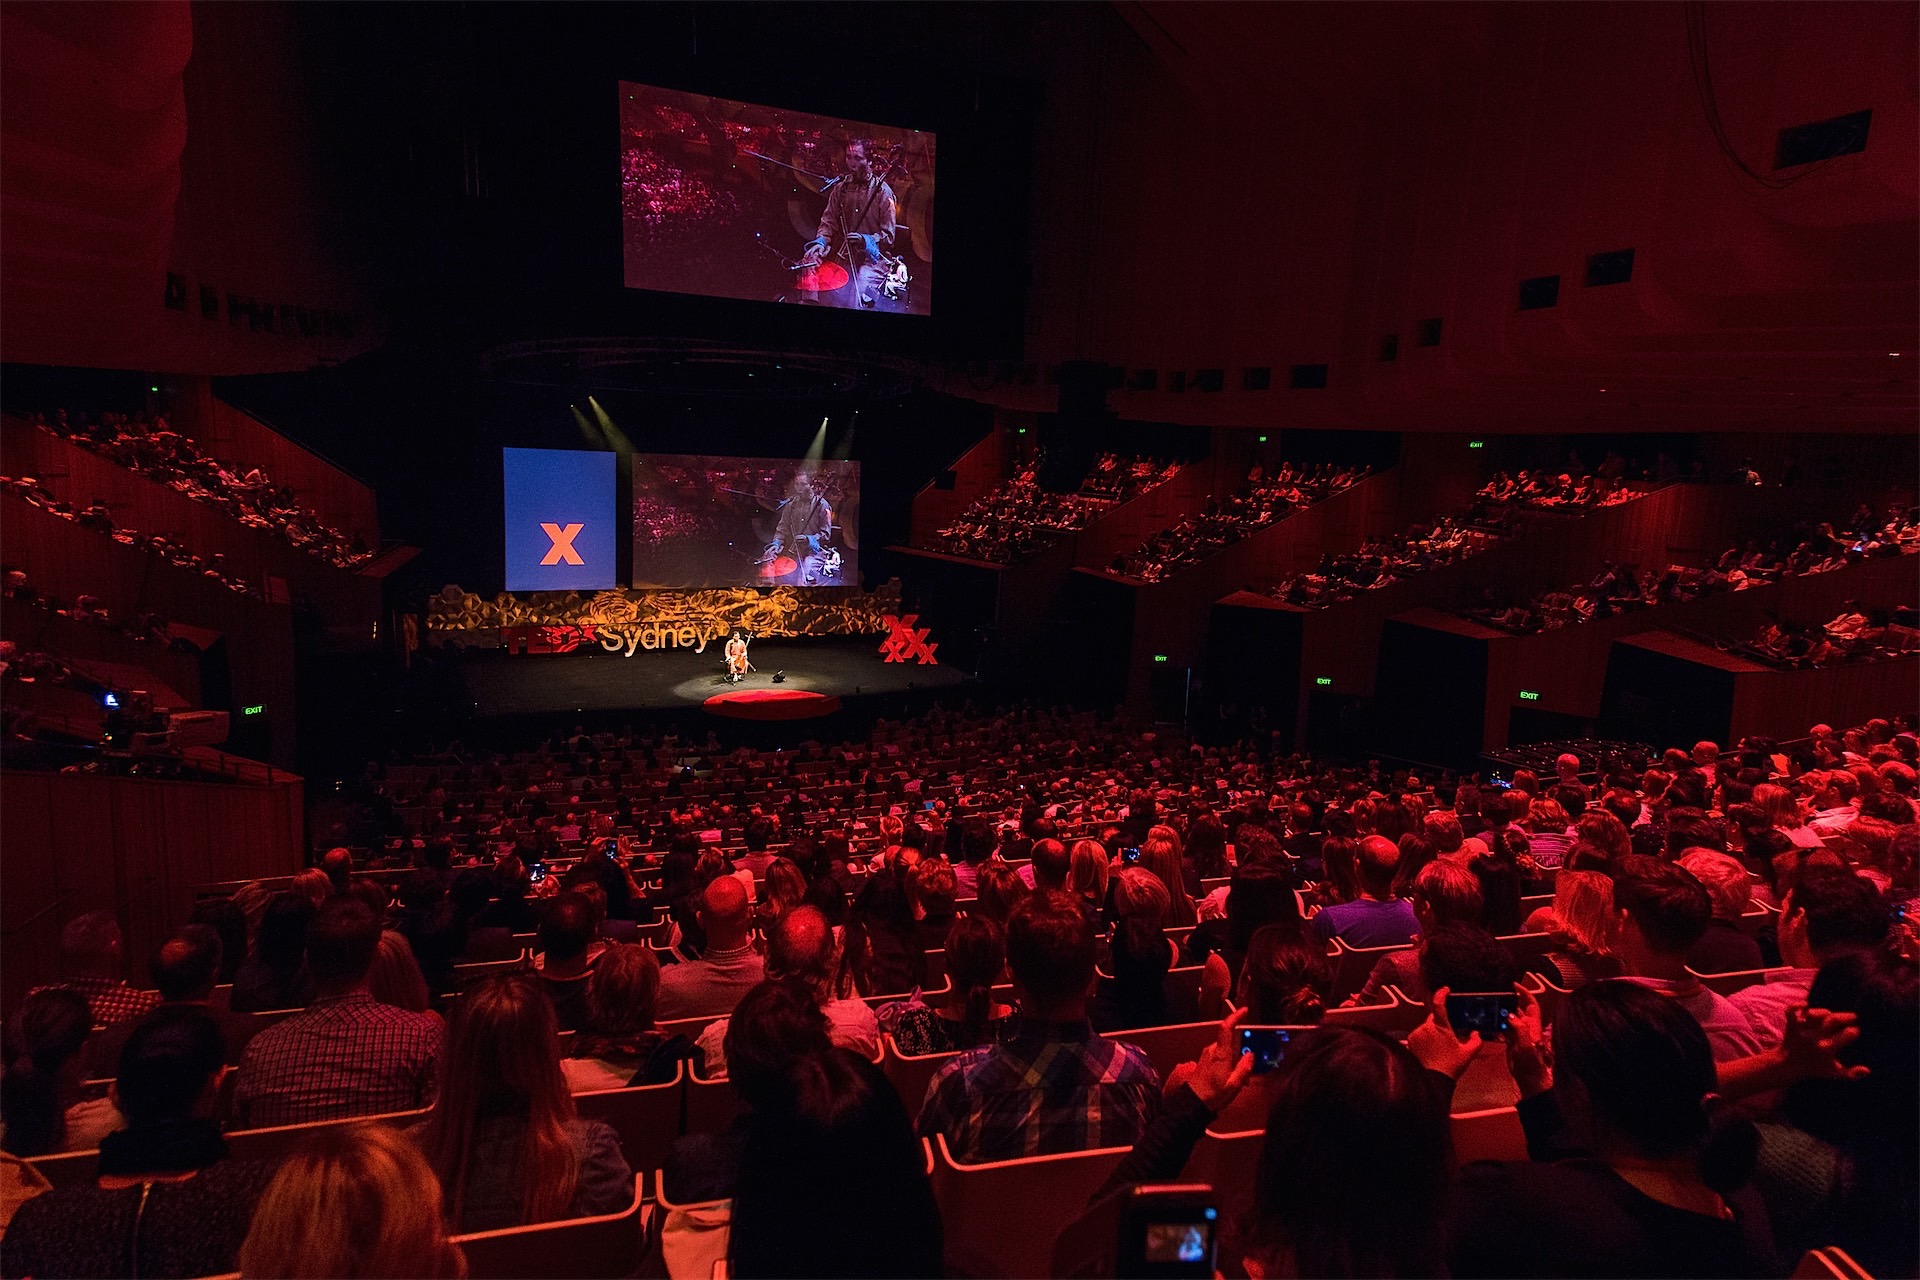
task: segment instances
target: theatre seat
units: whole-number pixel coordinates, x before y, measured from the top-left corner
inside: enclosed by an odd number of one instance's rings
[[[1195,1061],[1202,1049],[1216,1037],[1218,1022],[1205,1021],[1146,1028],[1136,1028],[1106,1033],[1107,1038],[1134,1044],[1144,1051],[1163,1081],[1176,1066]]]
[[[674,1077],[666,1083],[574,1094],[574,1102],[581,1119],[603,1121],[615,1130],[630,1168],[645,1170],[660,1167],[681,1128],[688,1076],[687,1063],[677,1063]]]
[[[1052,1244],[1062,1224],[1083,1208],[1131,1148],[1117,1147],[980,1164],[960,1164],[954,1160],[943,1134],[931,1139],[932,1182],[944,1221],[949,1271],[979,1280],[1047,1275]]]
[[[1501,1160],[1520,1161],[1528,1159],[1524,1132],[1516,1108],[1506,1107],[1479,1111],[1457,1113],[1451,1116],[1451,1128],[1457,1163],[1462,1164],[1477,1160]]]
[[[1809,1251],[1801,1258],[1791,1274],[1792,1280],[1873,1280],[1869,1273],[1843,1250],[1835,1245]]]
[[[1717,994],[1725,996],[1747,987],[1765,982],[1770,974],[1783,974],[1790,971],[1789,967],[1768,968],[1738,971],[1716,974],[1705,974],[1692,970],[1690,966],[1688,971],[1698,977],[1703,985]]]
[[[1412,950],[1411,945],[1405,944],[1372,948],[1354,948],[1337,938],[1332,943],[1335,974],[1331,996],[1334,1002],[1344,1001],[1361,990],[1380,959],[1392,953]]]
[[[518,1277],[538,1276],[566,1280],[596,1280],[633,1274],[644,1240],[644,1175],[635,1175],[633,1202],[620,1213],[464,1234],[452,1238],[466,1254],[469,1280],[511,1280]]]
[[[959,1057],[959,1053],[946,1053],[923,1055],[908,1055],[901,1053],[892,1035],[884,1036],[881,1068],[899,1095],[911,1119],[916,1116],[925,1098],[928,1084],[941,1067]]]
[[[1246,1200],[1251,1195],[1255,1168],[1265,1140],[1264,1126],[1233,1132],[1217,1132],[1209,1127],[1197,1144],[1182,1174],[1181,1181],[1206,1182],[1213,1186],[1223,1203],[1230,1204]]]

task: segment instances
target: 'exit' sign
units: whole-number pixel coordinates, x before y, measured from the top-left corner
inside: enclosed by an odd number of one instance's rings
[[[1535,702],[1539,701],[1541,696],[1538,691],[1525,690],[1521,690],[1518,695],[1519,699],[1525,701]]]

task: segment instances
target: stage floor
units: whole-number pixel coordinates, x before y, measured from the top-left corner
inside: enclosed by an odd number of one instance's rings
[[[637,653],[631,658],[597,649],[564,655],[489,655],[467,659],[460,668],[469,714],[482,717],[627,710],[698,710],[711,699],[731,692],[784,691],[817,693],[844,705],[862,697],[950,687],[965,681],[965,673],[950,667],[885,663],[878,653],[878,637],[850,640],[758,640],[749,655],[757,669],[735,686],[726,681],[719,647],[711,644],[704,655],[681,649]],[[777,686],[771,681],[777,671],[785,671],[786,680]]]

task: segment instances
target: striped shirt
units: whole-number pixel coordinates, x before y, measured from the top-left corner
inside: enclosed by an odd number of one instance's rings
[[[1007,1043],[969,1051],[941,1068],[930,1083],[917,1126],[921,1137],[945,1134],[955,1159],[967,1162],[988,1162],[1044,1154],[1132,1146],[1160,1108],[1161,1082],[1145,1053],[1135,1045],[1097,1035],[1088,1022],[1059,1024],[1024,1021]]]

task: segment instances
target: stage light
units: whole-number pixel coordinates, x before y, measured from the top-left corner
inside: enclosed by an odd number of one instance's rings
[[[116,710],[120,708],[120,702],[116,695],[109,691],[103,695],[103,706],[109,710]]]
[[[589,404],[607,445],[620,455],[630,455],[633,451],[633,445],[614,423],[605,410],[594,397],[589,396]]]
[[[595,429],[576,405],[569,405],[570,410],[582,435],[589,446],[596,449],[602,448],[605,443],[604,438]]]

